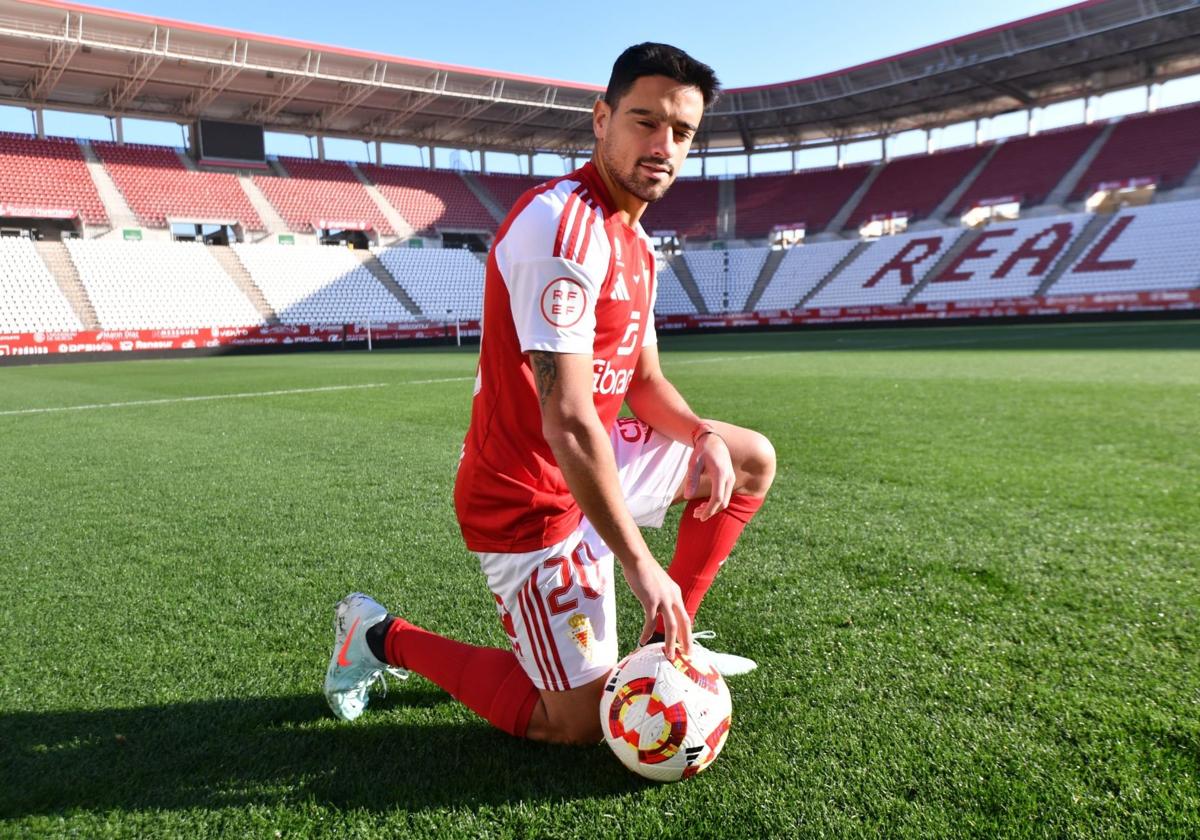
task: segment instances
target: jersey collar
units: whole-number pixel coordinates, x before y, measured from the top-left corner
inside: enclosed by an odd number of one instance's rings
[[[593,162],[589,161],[577,171],[580,180],[586,183],[591,192],[603,209],[606,217],[611,216],[617,212],[616,206],[603,180]]]

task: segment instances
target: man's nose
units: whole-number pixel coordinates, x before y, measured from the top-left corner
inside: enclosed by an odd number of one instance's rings
[[[654,157],[666,160],[670,160],[675,146],[673,131],[670,125],[662,125],[652,134],[651,139],[650,154]]]

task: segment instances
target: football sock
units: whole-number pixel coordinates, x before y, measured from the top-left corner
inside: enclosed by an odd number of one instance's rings
[[[368,628],[365,634],[365,640],[372,655],[382,662],[387,662],[386,643],[387,632],[397,618],[389,613],[384,619]]]
[[[447,691],[457,700],[501,730],[518,737],[525,737],[531,715],[541,695],[511,651],[473,646],[434,634],[397,617],[391,620],[386,632],[383,662],[419,673]]]
[[[674,556],[667,570],[669,576],[680,586],[688,615],[694,620],[697,610],[714,580],[718,570],[733,549],[745,526],[763,504],[763,497],[734,494],[727,508],[705,521],[696,518],[695,513],[708,503],[708,498],[691,499],[687,504],[680,523]],[[661,617],[656,624],[656,633],[661,634],[664,629]]]

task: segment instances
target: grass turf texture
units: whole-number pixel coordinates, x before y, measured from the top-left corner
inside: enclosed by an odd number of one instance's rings
[[[604,747],[568,749],[525,743],[494,731],[419,677],[397,685],[353,725],[333,720],[320,694],[335,600],[360,588],[420,624],[476,644],[505,644],[489,595],[454,523],[450,493],[474,375],[474,350],[309,354],[0,368],[0,419],[5,471],[0,519],[0,835],[9,836],[840,836],[1194,836],[1200,829],[1200,445],[1200,322],[664,337],[663,367],[700,412],[763,430],[775,442],[781,467],[771,498],[724,569],[698,618],[727,648],[760,660],[760,670],[733,682],[734,726],[722,757],[707,773],[680,785],[657,787],[628,774]],[[28,414],[13,410],[367,384],[381,387]],[[623,650],[641,625],[635,603],[618,576]],[[678,511],[648,540],[667,559]]]

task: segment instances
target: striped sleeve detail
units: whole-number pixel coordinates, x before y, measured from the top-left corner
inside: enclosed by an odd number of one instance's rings
[[[571,260],[582,264],[592,237],[591,227],[595,219],[595,205],[585,186],[580,185],[568,196],[561,215],[554,245],[553,255]]]

